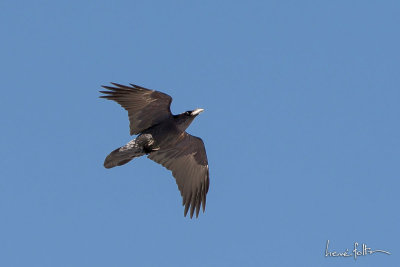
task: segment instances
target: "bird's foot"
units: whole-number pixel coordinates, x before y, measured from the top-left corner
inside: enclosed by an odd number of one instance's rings
[[[146,154],[152,153],[151,152],[157,151],[161,148],[159,147],[153,147],[149,146],[145,146],[144,145],[143,150]]]

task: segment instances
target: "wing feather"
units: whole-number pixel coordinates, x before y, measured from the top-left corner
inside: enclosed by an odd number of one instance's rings
[[[115,86],[101,86],[109,91],[99,91],[105,95],[99,97],[115,101],[128,111],[128,115],[130,123],[130,135],[138,134],[154,125],[155,125],[172,116],[170,109],[170,105],[173,99],[168,95],[158,91],[152,90],[132,84],[131,86],[127,86],[115,83],[110,83]]]
[[[149,154],[148,158],[162,165],[171,171],[176,180],[177,185],[183,199],[183,205],[185,206],[184,215],[186,216],[190,209],[190,217],[192,218],[195,211],[197,218],[202,205],[203,209],[203,213],[205,211],[206,197],[209,187],[209,177],[208,162],[204,144],[200,138],[184,133],[184,137],[180,139],[175,143]]]

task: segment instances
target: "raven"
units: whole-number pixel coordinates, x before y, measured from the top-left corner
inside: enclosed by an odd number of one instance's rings
[[[130,126],[130,135],[139,135],[125,145],[114,150],[106,158],[104,164],[105,169],[123,165],[135,158],[145,155],[152,160],[170,170],[175,178],[183,200],[184,210],[184,216],[186,216],[190,207],[190,218],[192,218],[195,210],[197,218],[201,205],[204,213],[206,202],[206,197],[209,187],[209,170],[207,157],[204,144],[201,138],[190,135],[185,131],[197,115],[204,111],[200,108],[177,115],[173,115],[170,110],[171,96],[164,93],[132,84],[128,86],[115,83],[110,83],[114,86],[101,86],[109,91],[99,91],[105,95],[99,97],[115,101],[128,111]]]

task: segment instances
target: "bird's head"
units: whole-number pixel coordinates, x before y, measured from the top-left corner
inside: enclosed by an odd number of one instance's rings
[[[197,115],[198,115],[205,110],[203,109],[199,108],[191,111],[187,111],[178,115],[176,115],[174,116],[177,124],[180,129],[184,131],[185,130],[187,129]]]

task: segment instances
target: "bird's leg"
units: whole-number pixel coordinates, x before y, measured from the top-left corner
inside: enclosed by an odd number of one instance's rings
[[[147,154],[156,151],[160,149],[159,147],[154,146],[155,141],[152,136],[151,134],[141,134],[137,139],[137,140],[142,147],[144,152]]]
[[[153,152],[158,150],[161,148],[153,146],[154,144],[154,140],[152,139],[150,140],[145,144],[144,144],[143,148],[145,153],[148,154],[151,152]]]

